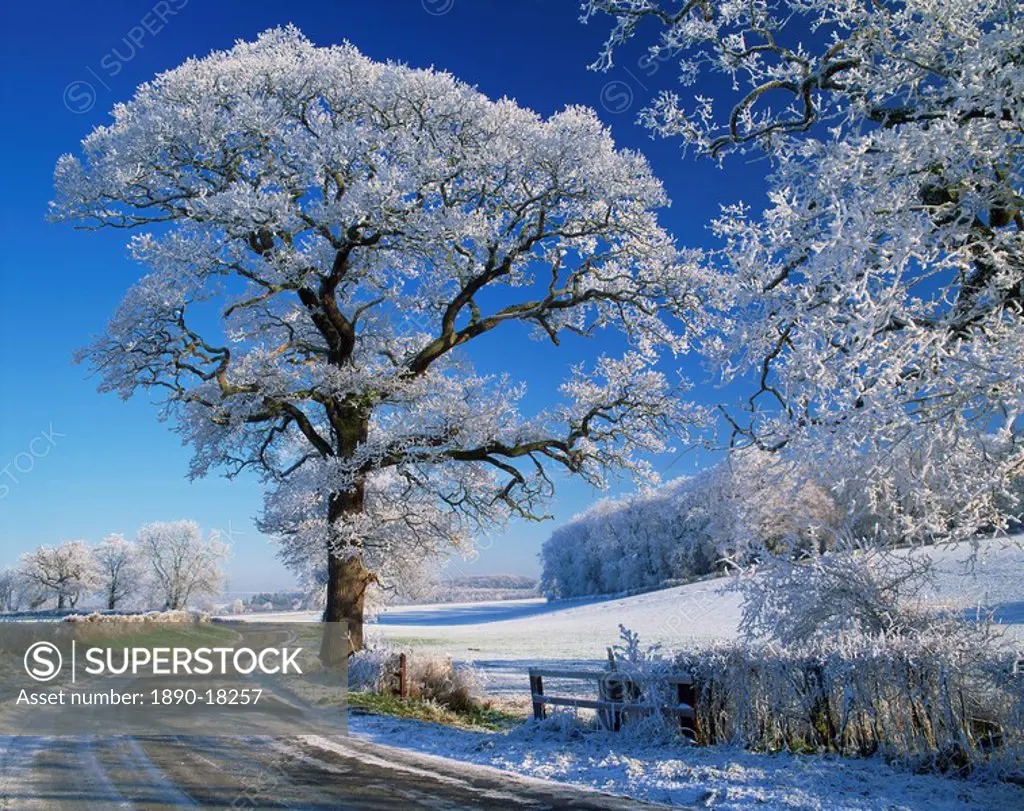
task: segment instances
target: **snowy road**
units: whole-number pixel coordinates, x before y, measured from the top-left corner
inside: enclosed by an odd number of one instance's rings
[[[291,809],[501,809],[638,809],[652,806],[574,787],[517,776],[486,767],[455,763],[444,759],[348,738],[260,739],[137,737],[76,738],[24,738],[0,739],[3,755],[0,767],[0,808],[30,811],[102,809],[239,809],[262,808]]]

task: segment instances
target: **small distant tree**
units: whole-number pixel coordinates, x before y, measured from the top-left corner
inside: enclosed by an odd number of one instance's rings
[[[167,611],[186,608],[192,601],[218,594],[223,587],[223,573],[221,567],[230,550],[215,533],[204,539],[198,524],[194,521],[183,520],[172,522],[156,522],[145,525],[139,529],[136,543],[154,591]]]
[[[101,543],[92,551],[100,584],[100,591],[107,609],[114,610],[139,589],[142,581],[143,569],[137,547],[119,534],[112,534],[105,537]]]
[[[17,571],[9,567],[0,571],[0,612],[16,611],[20,607],[22,595],[20,579]]]
[[[245,614],[245,605],[242,599],[238,598],[233,601],[232,608],[232,613],[236,615]]]
[[[74,608],[82,595],[94,591],[98,583],[98,576],[94,560],[89,549],[82,540],[66,541],[55,547],[43,545],[23,555],[20,560],[19,573],[29,585],[37,587],[43,598],[56,597],[58,611],[68,607]]]

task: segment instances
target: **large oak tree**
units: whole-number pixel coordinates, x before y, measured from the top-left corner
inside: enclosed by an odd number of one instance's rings
[[[686,350],[677,318],[692,303],[690,289],[653,211],[667,201],[642,156],[617,149],[591,110],[571,107],[546,119],[507,100],[493,101],[444,73],[370,61],[349,45],[320,49],[289,27],[179,66],[144,85],[83,141],[83,157],[64,156],[57,165],[54,216],[90,227],[141,229],[130,248],[149,271],[129,292],[105,333],[84,354],[103,375],[102,388],[130,396],[141,389],[162,391],[180,430],[196,450],[192,472],[257,470],[268,486],[262,528],[280,539],[283,558],[296,569],[327,571],[326,620],[350,623],[350,650],[361,648],[364,590],[376,578],[468,541],[476,531],[517,515],[535,517],[552,490],[552,468],[560,468],[600,483],[611,468],[643,469],[642,454],[662,449],[667,436],[690,418],[656,364],[661,350]],[[550,345],[606,328],[621,330],[623,351],[571,369],[549,409],[522,413],[523,383],[474,371],[466,350],[473,342],[525,326]]]

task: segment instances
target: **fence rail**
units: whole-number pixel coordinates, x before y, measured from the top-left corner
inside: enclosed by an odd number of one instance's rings
[[[676,687],[676,704],[653,703],[644,700],[642,693],[643,681],[638,674],[623,670],[575,670],[540,668],[528,668],[534,718],[542,721],[546,716],[546,706],[558,706],[597,710],[600,720],[607,729],[619,730],[624,719],[634,715],[647,715],[658,713],[676,716],[683,731],[692,738],[696,736],[695,689],[693,678],[688,674],[670,674],[657,678],[660,683]],[[598,698],[594,699],[545,694],[544,678],[596,682]]]

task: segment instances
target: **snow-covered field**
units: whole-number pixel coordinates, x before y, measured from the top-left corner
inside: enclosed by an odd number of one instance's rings
[[[644,643],[660,643],[669,649],[688,643],[735,637],[741,612],[740,595],[728,590],[729,580],[715,579],[618,599],[593,599],[548,603],[543,598],[498,602],[388,607],[370,630],[370,638],[381,638],[419,652],[448,656],[457,661],[474,663],[485,678],[490,694],[526,698],[526,668],[531,664],[604,660],[607,646],[617,642],[619,623],[639,633]],[[1024,535],[1013,538],[986,541],[972,566],[968,547],[931,549],[913,554],[927,554],[935,561],[935,582],[924,597],[929,603],[969,611],[979,608],[993,609],[1015,639],[1024,640]],[[312,613],[260,614],[260,621],[314,621],[319,617]]]
[[[717,580],[612,600],[600,599],[550,603],[541,598],[514,601],[392,607],[384,612],[369,630],[369,639],[382,639],[424,654],[448,656],[459,662],[471,662],[478,668],[490,695],[526,699],[528,665],[593,662],[605,659],[607,646],[617,642],[619,623],[640,632],[644,640],[668,645],[688,639],[714,639],[735,635],[740,610],[739,595],[724,592],[724,581]],[[315,621],[320,617],[313,613],[288,614],[260,615],[265,621]]]
[[[973,809],[992,811],[1024,808],[1024,788],[1012,784],[914,774],[873,759],[758,754],[727,747],[688,748],[678,744],[657,745],[622,734],[583,731],[564,713],[539,725],[530,723],[507,734],[481,734],[400,719],[365,716],[352,717],[351,732],[370,740],[466,763],[500,768],[519,774],[587,786],[656,803],[722,809],[848,809],[888,811]],[[420,653],[445,655],[478,667],[490,695],[525,703],[528,695],[526,670],[532,663],[550,666],[603,660],[607,646],[617,641],[619,623],[639,632],[644,641],[672,648],[691,642],[735,637],[741,609],[739,594],[727,590],[727,580],[713,580],[622,598],[550,603],[537,599],[500,602],[390,607],[376,621],[370,634]],[[935,582],[923,598],[930,604],[964,611],[993,610],[1012,640],[1024,641],[1024,536],[985,543],[972,565],[967,547],[926,550],[935,563]],[[315,614],[260,615],[262,621],[314,621]]]

